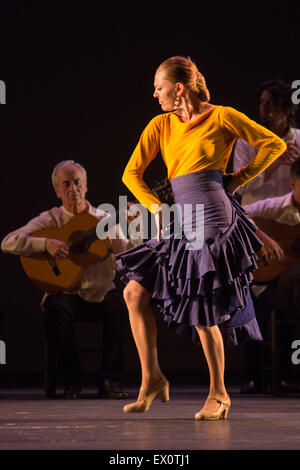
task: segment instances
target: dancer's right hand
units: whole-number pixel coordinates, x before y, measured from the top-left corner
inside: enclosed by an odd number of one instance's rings
[[[236,191],[241,187],[236,183],[235,178],[232,173],[232,178],[228,185],[225,187],[225,191],[231,193],[233,195],[234,195]]]
[[[162,211],[159,211],[155,213],[155,221],[157,229],[157,241],[161,241],[162,225]]]

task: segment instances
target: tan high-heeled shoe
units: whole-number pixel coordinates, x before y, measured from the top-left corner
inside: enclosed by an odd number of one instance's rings
[[[151,405],[153,401],[158,395],[163,403],[169,401],[169,384],[168,380],[163,376],[154,386],[148,389],[140,388],[144,393],[145,398],[141,400],[135,401],[137,402],[131,404],[125,405],[123,409],[124,413],[137,412],[147,412]]]
[[[216,398],[211,398],[217,401],[220,405],[216,411],[214,412],[208,412],[203,410],[203,409],[196,413],[195,416],[195,420],[217,420],[222,418],[226,420],[231,403],[229,396],[228,396],[226,400],[220,400]]]

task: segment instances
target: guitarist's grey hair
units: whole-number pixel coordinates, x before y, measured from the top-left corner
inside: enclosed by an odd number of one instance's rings
[[[58,186],[57,178],[57,174],[60,169],[66,166],[73,165],[77,167],[81,170],[85,181],[87,180],[87,173],[85,169],[82,165],[78,163],[73,160],[66,160],[58,163],[55,167],[52,173],[52,178],[51,176],[53,186],[56,187]]]

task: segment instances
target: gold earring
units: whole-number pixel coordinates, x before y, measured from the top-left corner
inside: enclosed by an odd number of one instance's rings
[[[180,98],[181,97],[177,96],[174,103],[174,109],[178,109],[180,102]]]

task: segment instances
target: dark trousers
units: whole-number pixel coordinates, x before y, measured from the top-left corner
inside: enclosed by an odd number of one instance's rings
[[[264,338],[270,336],[270,333],[266,330],[270,329],[270,311],[275,310],[279,319],[291,315],[299,315],[299,323],[300,321],[300,263],[296,263],[275,280],[271,282],[267,288],[256,300],[255,305],[257,313],[257,319]],[[291,363],[291,355],[292,353],[291,344],[293,340],[294,326],[288,323],[282,322],[277,332],[280,352],[279,354],[280,362],[279,366],[280,368],[281,379],[287,380]],[[259,387],[261,378],[259,374],[260,352],[261,344],[254,343],[250,343],[245,346],[245,374],[247,379],[254,379]]]
[[[55,392],[57,369],[59,364],[65,387],[72,386],[79,390],[81,389],[80,370],[80,362],[74,332],[74,322],[81,321],[96,322],[103,321],[102,362],[102,369],[99,373],[99,388],[105,379],[111,379],[121,383],[124,377],[123,336],[128,314],[121,292],[116,288],[107,293],[102,303],[95,303],[87,302],[77,295],[65,294],[49,295],[44,303],[45,335],[46,343],[45,366],[45,389],[47,394]]]
[[[287,271],[279,276],[268,288],[268,300],[270,304],[275,310],[279,312],[283,315],[295,314],[299,314],[299,320],[300,318],[300,263],[296,263],[287,270]]]

